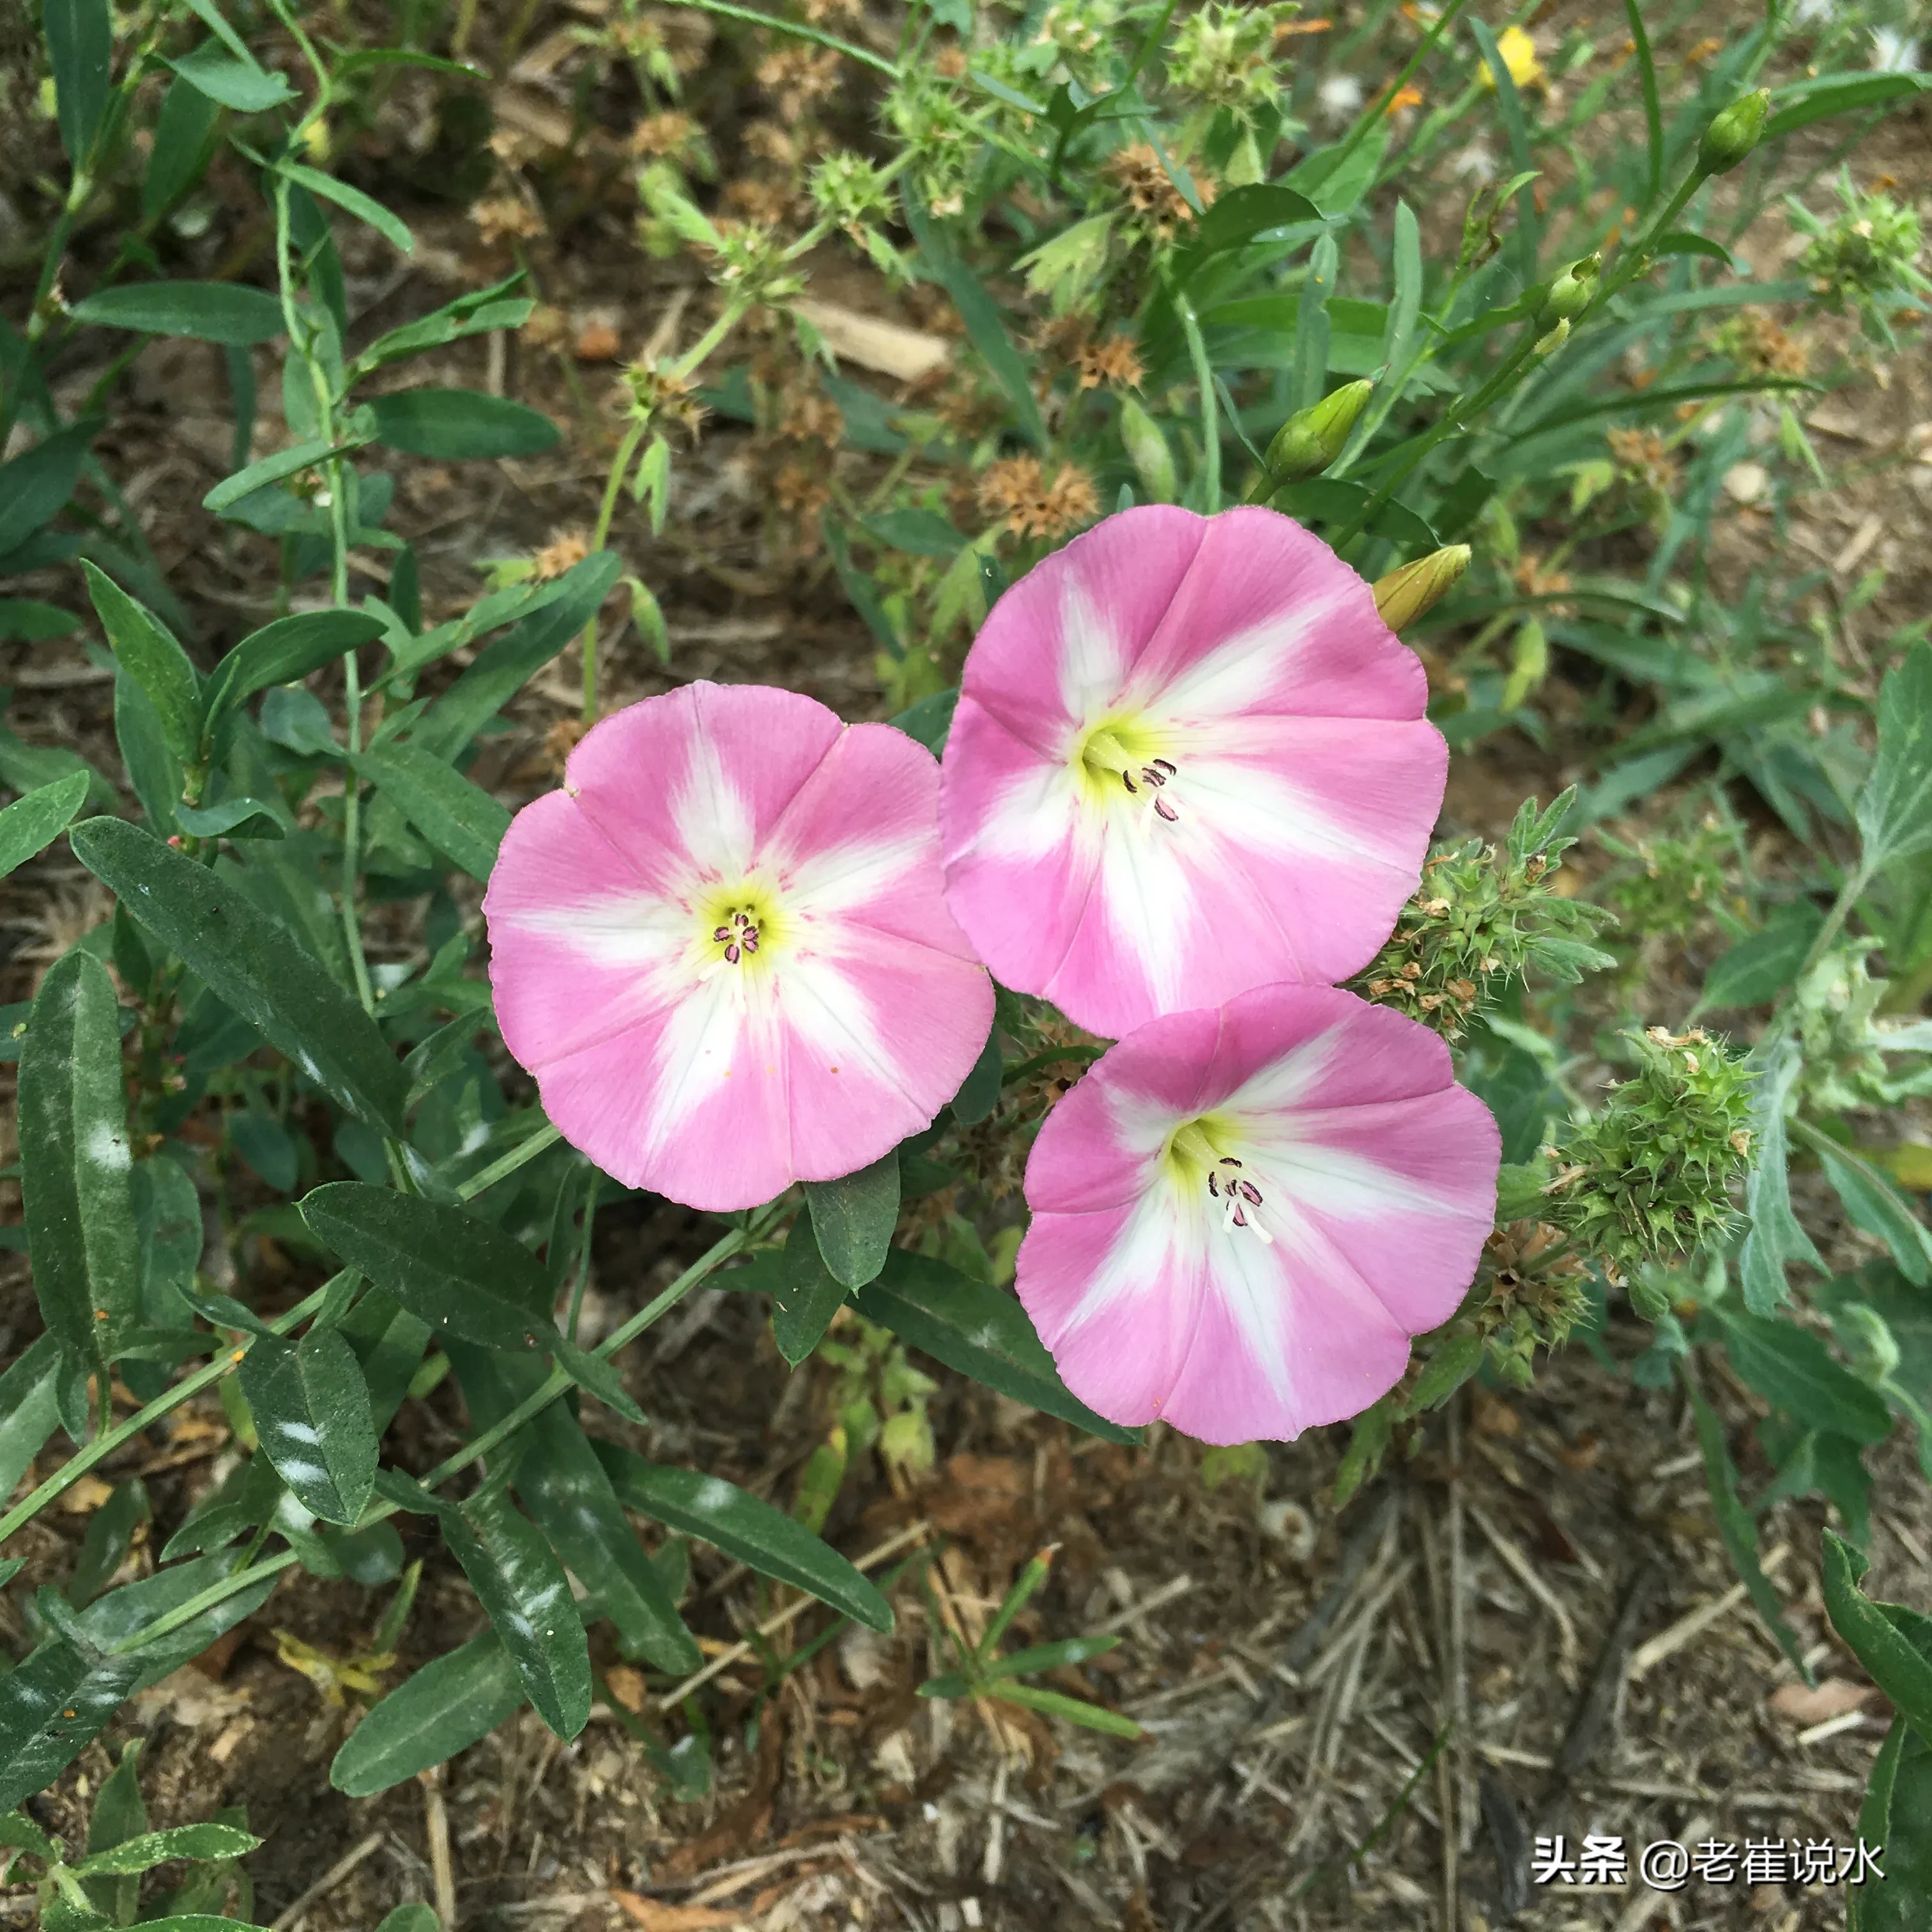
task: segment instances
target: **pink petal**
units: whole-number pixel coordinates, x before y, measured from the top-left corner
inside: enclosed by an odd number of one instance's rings
[[[814,701],[787,692],[704,685],[631,707],[587,736],[571,759],[564,790],[538,801],[513,820],[485,898],[497,1008],[506,1045],[537,1078],[545,1107],[565,1136],[618,1179],[710,1211],[760,1204],[797,1179],[830,1180],[868,1164],[937,1116],[974,1064],[992,1022],[992,988],[943,902],[935,822],[938,765],[915,742],[882,725],[848,728]],[[727,960],[705,906],[740,890],[778,908],[760,950]]]
[[[1469,1285],[1492,1222],[1501,1138],[1486,1107],[1454,1083],[1447,1047],[1426,1028],[1337,989],[1286,985],[1251,989],[1216,1011],[1173,1015],[1154,1021],[1110,1048],[1052,1112],[1036,1139],[1025,1184],[1034,1220],[1018,1262],[1018,1291],[1072,1393],[1108,1419],[1130,1424],[1158,1415],[1208,1442],[1280,1438],[1357,1413],[1395,1384],[1408,1359],[1408,1339],[1446,1321]],[[1175,1132],[1198,1119],[1235,1160],[1213,1170],[1252,1186],[1241,1211],[1271,1238],[1228,1224],[1226,1193],[1211,1197],[1198,1171],[1168,1154]]]

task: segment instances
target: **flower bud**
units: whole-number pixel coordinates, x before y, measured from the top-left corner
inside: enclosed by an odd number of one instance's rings
[[[1550,323],[1574,318],[1585,309],[1596,292],[1601,262],[1600,254],[1594,254],[1575,262],[1552,282],[1540,313],[1540,320]]]
[[[1761,88],[1742,98],[1716,116],[1705,130],[1700,143],[1697,166],[1701,174],[1714,175],[1730,171],[1748,156],[1758,145],[1770,113],[1771,98],[1768,89]]]
[[[1130,395],[1122,395],[1120,405],[1120,431],[1127,454],[1134,466],[1144,497],[1150,502],[1172,503],[1176,500],[1176,467],[1167,439],[1139,403]]]
[[[1447,547],[1400,567],[1378,580],[1372,587],[1378,612],[1390,628],[1398,632],[1431,608],[1462,578],[1473,555],[1468,544]]]
[[[1338,458],[1374,386],[1365,379],[1342,386],[1310,407],[1290,417],[1278,431],[1265,454],[1263,471],[1252,487],[1250,500],[1263,502],[1278,488],[1320,474]]]

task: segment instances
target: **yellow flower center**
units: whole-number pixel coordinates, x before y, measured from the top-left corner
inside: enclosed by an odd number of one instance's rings
[[[1210,1210],[1219,1214],[1226,1231],[1244,1230],[1271,1246],[1274,1238],[1263,1224],[1264,1192],[1253,1164],[1231,1150],[1241,1141],[1234,1122],[1226,1116],[1208,1113],[1183,1123],[1169,1136],[1162,1159],[1178,1191],[1204,1196]]]
[[[776,887],[769,880],[754,876],[734,882],[720,881],[700,892],[692,902],[695,941],[700,970],[706,974],[722,968],[745,973],[769,969],[790,928]]]
[[[1138,801],[1149,814],[1172,824],[1180,817],[1170,788],[1179,771],[1177,764],[1162,752],[1163,736],[1144,716],[1131,714],[1104,718],[1082,733],[1075,742],[1069,761],[1086,802],[1096,807],[1117,806],[1124,801]]]

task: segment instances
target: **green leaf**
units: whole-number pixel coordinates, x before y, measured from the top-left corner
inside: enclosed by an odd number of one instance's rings
[[[1858,1825],[1858,1844],[1883,1849],[1882,1882],[1876,1882],[1860,1868],[1860,1882],[1846,1882],[1847,1932],[1924,1932],[1921,1902],[1932,1896],[1932,1742],[1904,1720],[1895,1719],[1874,1762]]]
[[[61,1370],[58,1344],[52,1332],[45,1332],[27,1347],[0,1376],[0,1496],[10,1496],[34,1460],[52,1434],[59,1420],[56,1387]]]
[[[48,1834],[23,1813],[16,1810],[0,1816],[0,1847],[28,1852],[51,1862],[63,1857],[62,1843]]]
[[[204,695],[205,729],[211,730],[229,710],[263,688],[301,681],[314,671],[340,659],[347,651],[382,635],[383,622],[372,614],[342,608],[294,614],[277,620],[240,640],[222,659],[207,680]]]
[[[1130,1739],[1138,1739],[1143,1736],[1140,1725],[1124,1714],[1058,1692],[1001,1680],[988,1688],[988,1696],[1105,1733]]]
[[[91,417],[46,436],[33,447],[0,465],[0,557],[16,550],[61,512],[70,499],[94,436],[101,427],[101,418]]]
[[[375,399],[366,405],[372,440],[406,453],[445,460],[499,458],[536,454],[554,447],[560,438],[557,426],[548,416],[508,398],[464,389],[421,388],[400,391]]]
[[[831,1274],[822,1258],[808,1213],[798,1216],[793,1222],[781,1258],[772,1315],[773,1335],[781,1354],[790,1366],[796,1367],[812,1353],[847,1298],[848,1288]]]
[[[1290,484],[1270,496],[1269,506],[1301,520],[1339,526],[1352,520],[1372,500],[1373,493],[1365,485],[1341,478],[1319,476]],[[1436,531],[1417,513],[1393,500],[1378,508],[1368,527],[1371,533],[1386,538],[1403,550],[1425,553],[1441,547]]]
[[[153,615],[124,592],[90,562],[82,560],[91,598],[118,662],[140,685],[155,710],[168,750],[185,767],[197,758],[200,739],[200,694],[198,674],[178,641]]]
[[[41,22],[55,87],[57,118],[62,146],[76,173],[86,172],[110,98],[114,26],[110,0],[44,0]]]
[[[1412,1417],[1439,1406],[1480,1368],[1486,1349],[1480,1334],[1466,1328],[1452,1334],[1438,1346],[1418,1377],[1404,1407],[1404,1414]]]
[[[466,335],[500,328],[517,328],[527,319],[535,304],[526,298],[502,299],[523,278],[521,271],[487,288],[460,296],[426,316],[383,334],[357,357],[347,373],[352,382],[392,362],[454,341]]]
[[[694,1471],[657,1466],[616,1444],[599,1441],[593,1445],[622,1503],[676,1529],[710,1543],[760,1574],[798,1587],[867,1628],[884,1632],[893,1628],[891,1610],[875,1587],[850,1564],[790,1516],[723,1479]]]
[[[1825,118],[1864,107],[1880,105],[1932,88],[1932,75],[1915,72],[1889,71],[1847,80],[1828,76],[1816,82],[1801,82],[1774,91],[1774,111],[1760,138],[1767,142]]]
[[[352,1114],[378,1131],[398,1136],[407,1076],[368,1015],[285,926],[263,912],[224,878],[124,820],[95,818],[74,827],[68,836],[76,857],[113,890],[139,922],[184,962],[217,998],[253,1026]]]
[[[1010,1293],[970,1277],[938,1260],[893,1249],[879,1278],[857,1292],[858,1312],[945,1364],[997,1391],[1112,1442],[1138,1443],[1139,1432],[1107,1422],[1067,1391],[1018,1300]]]
[[[254,1419],[262,1452],[302,1507],[327,1522],[355,1524],[372,1492],[379,1451],[368,1389],[355,1352],[338,1333],[323,1328],[312,1331],[297,1346],[279,1337],[258,1339],[240,1365],[239,1382]]]
[[[440,1516],[444,1539],[465,1572],[514,1669],[525,1694],[551,1731],[566,1740],[578,1736],[586,1723],[592,1694],[587,1642],[566,1572],[540,1532],[500,1492],[483,1492]]]
[[[380,1922],[376,1932],[445,1932],[435,1908],[418,1900],[397,1906]]]
[[[1729,251],[1720,244],[1702,235],[1687,231],[1672,231],[1658,238],[1648,252],[1656,256],[1694,256],[1718,262],[1726,268],[1735,268],[1736,265]]]
[[[336,177],[298,164],[284,161],[278,165],[278,172],[321,199],[331,202],[376,231],[405,255],[413,252],[413,239],[406,226],[380,202]]]
[[[1932,1238],[1888,1176],[1850,1150],[1838,1146],[1821,1132],[1805,1136],[1817,1153],[1826,1174],[1850,1218],[1857,1226],[1885,1243],[1900,1270],[1916,1286],[1932,1285]]]
[[[1863,841],[1862,868],[1868,875],[1932,846],[1932,643],[1920,642],[1886,676],[1882,686],[1878,711],[1878,750],[1875,763],[1857,802],[1857,818]]]
[[[1903,1718],[1928,1742],[1932,1742],[1932,1656],[1900,1626],[1909,1619],[1911,1628],[1925,1634],[1932,1646],[1932,1621],[1898,1606],[1880,1604],[1865,1596],[1857,1586],[1869,1566],[1864,1556],[1828,1529],[1823,1532],[1822,1594],[1832,1624]]]
[[[48,1636],[15,1668],[0,1679],[0,1807],[10,1810],[50,1784],[106,1725],[140,1679],[141,1666],[132,1657],[108,1659],[86,1651],[63,1635]]]
[[[980,1056],[951,1103],[953,1116],[961,1125],[975,1125],[990,1116],[998,1103],[1002,1083],[1004,1066],[1000,1028],[996,1020]]]
[[[515,1438],[520,1453],[514,1480],[522,1502],[567,1567],[610,1619],[626,1656],[643,1658],[656,1668],[683,1674],[699,1668],[702,1655],[679,1616],[674,1602],[628,1521],[607,1473],[576,1418],[560,1402],[540,1412]],[[452,1342],[448,1351],[476,1427],[492,1427],[540,1384],[544,1373],[538,1364]]]
[[[355,1798],[374,1796],[442,1762],[477,1742],[512,1715],[526,1700],[518,1673],[494,1630],[488,1630],[433,1661],[374,1706],[338,1752],[330,1766],[329,1781],[336,1789]]]
[[[988,1678],[1024,1675],[1036,1672],[1079,1665],[1117,1648],[1124,1640],[1117,1634],[1072,1638],[1025,1648],[991,1660],[985,1667]]]
[[[967,541],[946,518],[934,512],[913,507],[903,507],[859,519],[860,527],[885,547],[910,554],[953,560]]]
[[[74,634],[81,626],[79,616],[62,608],[33,599],[0,598],[0,641],[42,642]]]
[[[1754,1084],[1750,1101],[1754,1162],[1747,1183],[1746,1204],[1750,1225],[1740,1258],[1740,1277],[1746,1308],[1754,1315],[1768,1316],[1785,1300],[1788,1292],[1784,1267],[1792,1262],[1822,1267],[1816,1250],[1797,1220],[1790,1203],[1785,1102],[1802,1063],[1802,1052],[1794,1042],[1780,1047]]]
[[[84,804],[89,788],[89,777],[85,772],[77,772],[29,792],[0,812],[0,878],[40,853],[62,832]]]
[[[203,176],[216,147],[220,118],[219,106],[190,82],[179,78],[169,85],[154,122],[153,143],[141,181],[141,214],[144,224],[155,224],[174,208]]]
[[[337,443],[322,439],[310,439],[260,459],[222,480],[203,497],[202,507],[218,515],[223,514],[257,490],[287,477],[364,446],[370,439],[358,434]]]
[[[1243,246],[1270,230],[1323,220],[1320,209],[1304,194],[1281,184],[1252,183],[1234,188],[1217,198],[1202,219],[1186,250],[1187,268],[1182,274],[1190,274],[1214,254]]]
[[[246,1831],[212,1822],[152,1832],[131,1838],[111,1849],[86,1858],[72,1868],[79,1876],[139,1874],[170,1860],[242,1858],[264,1842]]]
[[[1885,1403],[1877,1393],[1838,1361],[1820,1336],[1789,1320],[1774,1320],[1730,1312],[1719,1306],[1709,1311],[1722,1331],[1726,1354],[1732,1367],[1745,1382],[1807,1428],[1830,1431],[1861,1444],[1876,1445],[1891,1433],[1892,1419]]]
[[[285,322],[280,304],[272,292],[240,283],[163,281],[105,289],[73,304],[72,314],[77,321],[158,335],[180,337],[238,347],[247,347],[269,342],[282,334]]]
[[[1047,447],[1046,433],[1033,391],[1032,372],[1008,333],[1000,307],[934,225],[916,195],[908,194],[904,202],[908,226],[931,275],[944,286],[964,325],[969,340],[1008,400],[1019,430],[1037,450]]]
[[[222,1577],[229,1559],[211,1557],[176,1565],[98,1599],[76,1618],[64,1617],[70,1628],[46,1638],[22,1664],[0,1679],[0,1811],[44,1788],[100,1732],[126,1697],[166,1676],[260,1608],[278,1581],[274,1576],[237,1592],[154,1642],[122,1654],[106,1655],[108,1646],[138,1636],[142,1629],[181,1607]],[[50,1592],[40,1599],[44,1610],[60,1601]]]
[[[152,1510],[145,1485],[137,1476],[116,1484],[105,1501],[90,1511],[80,1552],[64,1594],[77,1610],[95,1598],[112,1577],[130,1551],[136,1530],[152,1520]],[[189,1342],[199,1353],[205,1346],[205,1339]]]
[[[889,722],[895,727],[938,755],[943,751],[960,695],[956,686],[921,699]]]
[[[900,1184],[898,1151],[895,1149],[869,1166],[838,1180],[803,1184],[818,1251],[832,1276],[848,1288],[858,1288],[874,1279],[884,1265],[900,1209]]]
[[[1723,1423],[1694,1384],[1687,1380],[1708,1490],[1719,1532],[1741,1581],[1761,1618],[1808,1685],[1815,1681],[1803,1658],[1803,1647],[1784,1615],[1782,1602],[1757,1558],[1757,1523],[1738,1496],[1736,1469],[1724,1438]]]
[[[44,1320],[70,1368],[107,1361],[117,1336],[139,1320],[140,1256],[133,1201],[118,999],[104,966],[77,948],[50,969],[34,1000],[20,1059],[18,1102],[24,1215],[37,1293]]]
[[[297,98],[284,75],[266,70],[245,52],[242,58],[225,57],[212,41],[205,42],[188,52],[167,62],[178,76],[211,102],[244,115],[267,111]]]
[[[1823,914],[1810,900],[1799,899],[1778,910],[1762,928],[1734,944],[1712,964],[1706,975],[1700,1000],[1703,1006],[1720,1009],[1749,1006],[1768,1002],[1792,984],[1823,925]]]
[[[1646,118],[1647,145],[1647,187],[1643,206],[1646,210],[1654,203],[1660,192],[1665,158],[1665,138],[1654,55],[1639,0],[1624,0],[1626,14],[1637,59]]]
[[[614,551],[598,551],[573,568],[562,580],[563,594],[521,620],[484,649],[452,686],[423,716],[410,735],[411,745],[447,760],[458,755],[489,720],[577,634],[596,614],[622,570],[622,560]]]
[[[556,1338],[548,1314],[548,1282],[543,1266],[533,1253],[508,1234],[461,1208],[357,1181],[328,1184],[311,1191],[298,1203],[303,1220],[317,1238],[440,1334],[487,1348],[524,1352],[553,1346]]]
[[[357,774],[391,798],[416,830],[478,882],[487,884],[512,814],[496,799],[462,776],[449,764],[426,751],[402,744],[387,746],[362,754],[352,761]]]

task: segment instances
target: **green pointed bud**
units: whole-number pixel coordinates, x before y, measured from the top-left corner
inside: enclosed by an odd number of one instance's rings
[[[1122,395],[1120,404],[1120,430],[1125,449],[1135,468],[1144,499],[1152,502],[1172,503],[1177,500],[1176,470],[1174,457],[1166,438],[1139,403],[1131,395]]]
[[[1770,114],[1771,96],[1768,89],[1761,88],[1739,99],[1714,117],[1700,140],[1697,164],[1700,172],[1710,176],[1730,171],[1747,158],[1758,145]]]
[[[1389,573],[1374,584],[1373,594],[1378,614],[1390,629],[1398,632],[1431,608],[1462,577],[1473,554],[1468,544],[1444,548]]]
[[[1579,315],[1596,294],[1601,263],[1600,254],[1594,254],[1572,264],[1556,278],[1550,288],[1539,319],[1550,323],[1568,320]]]
[[[1290,417],[1278,431],[1265,453],[1263,470],[1250,487],[1250,501],[1262,502],[1278,488],[1321,474],[1338,458],[1373,387],[1372,381],[1364,380],[1343,386],[1310,407]]]

